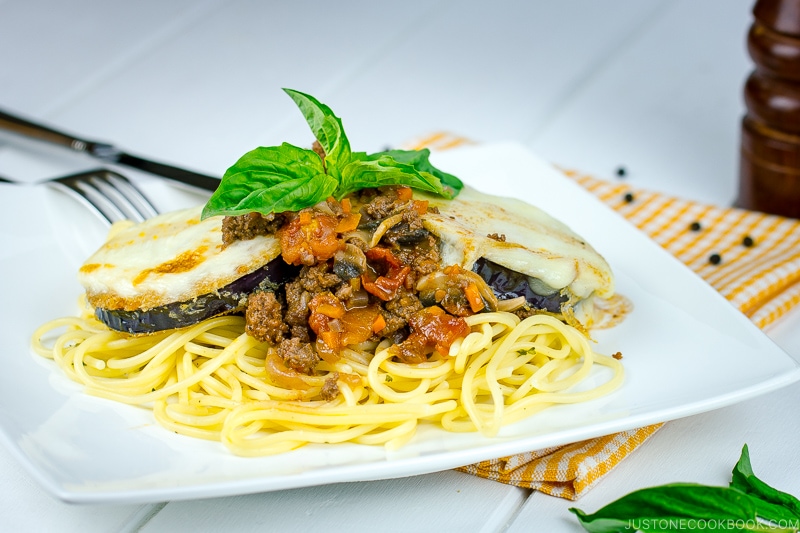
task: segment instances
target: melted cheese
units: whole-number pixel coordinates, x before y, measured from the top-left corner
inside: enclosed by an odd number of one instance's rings
[[[202,206],[164,214],[140,224],[114,228],[107,242],[85,262],[79,271],[79,280],[86,290],[88,302],[98,308],[130,310],[146,309],[191,299],[217,290],[266,264],[280,254],[280,242],[275,236],[261,236],[224,246],[222,240],[222,216],[200,221]],[[468,270],[481,257],[541,281],[552,289],[569,295],[573,303],[594,297],[609,298],[614,294],[614,279],[608,264],[591,246],[564,224],[537,208],[519,200],[488,195],[466,186],[454,201],[420,194],[439,212],[425,214],[425,227],[440,238],[443,266],[457,264]]]
[[[97,307],[128,310],[147,309],[175,302],[185,301],[212,292],[261,267],[280,254],[279,240],[273,236],[261,236],[248,240],[237,241],[226,247],[222,241],[222,217],[214,217],[200,221],[202,206],[194,208],[167,213],[138,224],[113,230],[108,241],[88,259],[80,269],[78,277],[86,292],[89,303]]]
[[[430,206],[438,207],[439,213],[427,213],[424,218],[426,228],[438,236],[443,244],[441,249],[444,265],[457,264],[466,269],[471,269],[476,260],[482,257],[515,271],[540,280],[555,290],[566,290],[571,295],[583,300],[592,296],[608,298],[614,294],[614,279],[609,266],[602,256],[567,226],[541,210],[520,200],[484,194],[466,186],[454,200],[446,200],[436,197],[426,196]]]

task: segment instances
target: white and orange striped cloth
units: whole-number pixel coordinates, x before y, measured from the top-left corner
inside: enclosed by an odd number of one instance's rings
[[[633,188],[623,180],[609,181],[566,170],[566,174],[621,214],[700,275],[761,328],[768,326],[800,302],[800,221],[741,209],[714,207]],[[535,489],[552,495],[574,500],[580,497],[658,430],[662,423],[564,446],[529,452],[468,465],[458,470],[500,482]],[[446,149],[470,142],[462,138],[444,133],[437,133],[414,142],[412,148]]]

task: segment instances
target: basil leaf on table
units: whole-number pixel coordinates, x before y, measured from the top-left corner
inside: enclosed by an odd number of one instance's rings
[[[777,523],[784,521],[794,521],[800,524],[800,500],[790,494],[775,489],[755,476],[751,465],[748,447],[744,445],[741,456],[732,473],[732,479],[730,486],[757,498],[760,505],[758,515],[762,518]]]
[[[202,217],[221,215],[233,216],[255,211],[263,214],[286,211],[295,211],[324,200],[332,195],[338,184],[337,180],[325,174],[321,158],[312,150],[304,149],[285,143],[278,147],[260,147],[245,154],[223,176],[223,183],[212,195],[203,209]]]
[[[606,533],[638,530],[646,532],[668,531],[665,526],[670,526],[686,531],[692,531],[691,526],[692,522],[709,524],[709,522],[754,525],[756,520],[756,505],[748,495],[738,490],[724,487],[712,487],[695,484],[670,484],[657,487],[644,489],[633,492],[589,515],[578,509],[570,509],[578,518],[585,529],[593,533]],[[739,528],[731,531],[750,531],[753,529]]]
[[[587,514],[578,508],[569,508],[584,528],[591,533],[609,533],[637,531],[650,532],[683,531],[742,531],[797,532],[800,527],[800,500],[791,495],[777,490],[755,477],[751,468],[748,449],[745,444],[739,461],[733,471],[733,478],[729,487],[718,487],[695,484],[677,483],[642,489],[631,493],[609,504],[592,514]]]

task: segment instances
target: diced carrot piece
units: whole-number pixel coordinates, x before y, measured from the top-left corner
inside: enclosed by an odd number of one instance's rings
[[[473,312],[477,313],[484,308],[484,303],[480,295],[480,293],[477,287],[474,283],[470,283],[465,287],[464,292],[467,299]]]
[[[372,324],[372,332],[377,333],[386,327],[386,322],[384,318],[381,314],[377,314]]]
[[[412,189],[409,187],[399,187],[397,190],[397,195],[399,199],[403,201],[410,200],[412,197]]]
[[[428,200],[415,200],[412,205],[413,209],[420,215],[426,214],[428,209]]]

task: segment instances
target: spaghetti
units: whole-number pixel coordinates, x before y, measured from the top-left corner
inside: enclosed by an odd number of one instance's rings
[[[273,347],[246,334],[244,317],[233,315],[208,319],[190,327],[137,337],[112,330],[95,319],[91,307],[84,303],[82,316],[58,319],[41,326],[33,335],[34,352],[51,359],[71,379],[83,385],[89,394],[151,409],[158,424],[180,434],[223,442],[235,455],[254,456],[280,453],[311,443],[351,442],[397,449],[412,438],[419,424],[435,424],[451,432],[477,431],[492,437],[503,427],[551,405],[586,401],[610,393],[623,382],[623,366],[615,358],[595,353],[586,337],[577,329],[543,313],[522,319],[509,312],[487,312],[465,317],[471,332],[453,343],[447,356],[434,353],[425,363],[405,363],[394,360],[389,340],[344,348],[336,362],[321,361],[314,376],[286,373]],[[597,366],[609,367],[612,377],[588,390],[578,390]],[[340,393],[332,400],[322,400],[322,389],[333,379]]]

